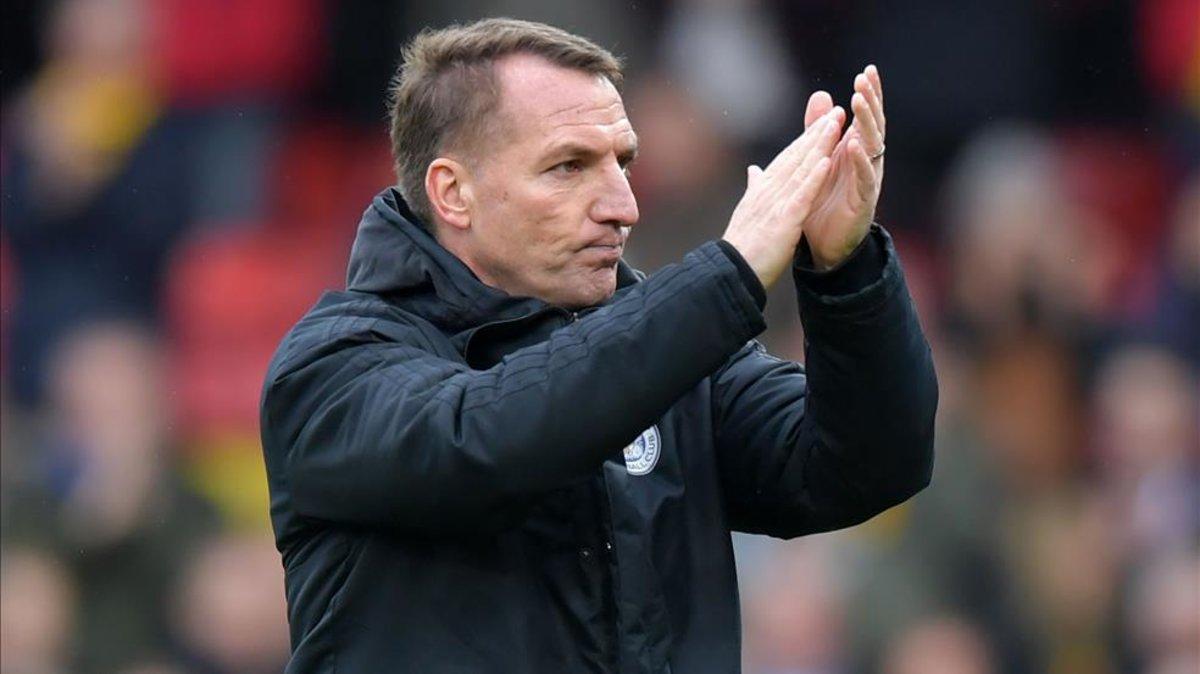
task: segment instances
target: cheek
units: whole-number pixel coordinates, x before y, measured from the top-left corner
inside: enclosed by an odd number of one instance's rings
[[[541,261],[544,266],[555,267],[568,264],[579,243],[579,224],[572,219],[563,199],[529,195],[517,199],[510,191],[508,199],[496,213],[503,215],[503,219],[495,223],[510,248],[515,249],[528,259]]]
[[[522,268],[518,273],[523,276],[540,276],[548,283],[547,276],[559,276],[565,273],[583,275],[589,272],[575,268],[578,261],[577,250],[583,242],[586,213],[579,185],[567,187],[533,178],[528,180],[511,179],[489,185],[481,191],[477,216],[480,224],[478,240],[484,255],[497,264],[512,268],[516,259]]]

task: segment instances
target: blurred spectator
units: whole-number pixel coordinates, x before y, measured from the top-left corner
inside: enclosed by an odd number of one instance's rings
[[[1200,367],[1200,170],[1197,170],[1181,184],[1173,210],[1170,230],[1162,247],[1164,251],[1152,261],[1158,270],[1154,286],[1154,298],[1148,303],[1152,308],[1142,319],[1147,325],[1142,328],[1157,336],[1186,356],[1194,367]]]
[[[26,404],[39,398],[47,354],[60,337],[81,320],[109,315],[153,316],[164,258],[186,221],[187,202],[182,177],[182,139],[163,119],[162,104],[147,75],[144,5],[139,0],[63,0],[55,9],[45,33],[47,60],[27,89],[5,116],[2,222],[16,268],[16,299],[9,329],[12,361],[20,364],[11,369],[12,392]]]
[[[1004,545],[1005,504],[1011,499],[999,468],[999,457],[985,441],[977,421],[980,394],[975,385],[974,363],[957,342],[944,340],[934,346],[940,393],[933,481],[929,488],[901,508],[894,509],[849,534],[855,539],[854,581],[848,605],[852,636],[850,651],[855,671],[882,671],[888,650],[906,631],[931,616],[951,613],[986,633],[991,657],[998,671],[1037,671],[1037,652],[1016,593],[1016,579],[1002,552]]]
[[[1200,664],[1200,562],[1200,556],[1193,547],[1191,550],[1173,552],[1155,559],[1142,570],[1135,584],[1130,610],[1126,617],[1125,625],[1130,634],[1143,669],[1151,674],[1195,671]]]
[[[804,98],[789,65],[780,35],[765,6],[756,0],[680,0],[671,4],[662,35],[663,62],[669,77],[678,81],[679,88],[695,97],[727,138],[744,145],[768,144],[796,135],[803,127]]]
[[[335,3],[323,0],[60,0],[5,5],[0,228],[0,673],[238,674],[280,670],[287,649],[282,574],[265,532],[266,502],[256,416],[261,372],[281,332],[326,288],[340,287],[358,213],[391,181],[382,96],[403,38],[425,26],[500,14],[549,21],[580,31],[628,58],[625,100],[643,147],[631,175],[643,214],[628,251],[629,263],[650,272],[722,232],[745,185],[745,168],[799,132],[808,90],[826,87],[845,106],[847,74],[873,61],[883,70],[888,112],[888,174],[878,220],[893,231],[933,347],[942,386],[934,483],[919,497],[852,532],[785,544],[737,535],[747,672],[1089,673],[1194,674],[1200,669],[1200,47],[1200,5],[1191,0],[1097,3],[920,2],[901,5],[763,0],[605,0],[585,4],[540,0],[450,0],[439,3]],[[789,284],[780,283],[770,300],[764,341],[777,355],[801,359],[805,345]]]
[[[844,634],[845,609],[843,579],[839,578],[836,558],[826,539],[776,547],[774,554],[758,567],[743,588],[745,634],[744,657],[747,672],[753,674],[832,674],[845,671]]]
[[[952,267],[950,286],[953,316],[976,337],[994,342],[1032,325],[1046,325],[1064,336],[1075,336],[1103,311],[1115,271],[1114,244],[1089,215],[1070,199],[1061,178],[1060,157],[1051,139],[1029,128],[1010,127],[986,129],[962,152],[946,190],[950,243],[947,260]]]
[[[1035,497],[1051,496],[1070,484],[1077,476],[1083,460],[1083,408],[1079,397],[1078,366],[1068,344],[1045,333],[1029,332],[996,344],[977,358],[974,384],[977,388],[972,415],[984,440],[994,455],[1001,479],[1012,496]]]
[[[158,343],[140,327],[119,323],[101,323],[84,328],[63,341],[52,357],[49,412],[36,446],[38,453],[29,467],[36,471],[9,504],[4,523],[6,537],[41,541],[60,550],[77,586],[80,605],[76,627],[78,672],[105,671],[163,651],[167,645],[164,598],[180,561],[187,558],[193,539],[211,527],[209,511],[171,471],[170,422]]]
[[[1096,239],[1104,243],[1104,274],[1096,278],[1096,308],[1108,320],[1123,320],[1128,314],[1140,311],[1149,299],[1146,287],[1154,272],[1155,255],[1168,225],[1166,215],[1170,182],[1161,149],[1143,132],[1125,132],[1109,130],[1082,129],[1059,132],[1055,144],[1057,177],[1064,195],[1081,215],[1086,226],[1080,230],[1085,240]]]
[[[276,551],[269,541],[259,536],[246,537],[225,535],[208,540],[190,560],[183,580],[174,599],[173,623],[187,660],[197,674],[264,674],[283,671],[288,655],[288,635],[283,587],[283,571]]]
[[[63,565],[51,556],[33,549],[8,547],[0,555],[0,585],[3,589],[0,599],[0,671],[4,674],[56,674],[70,672],[69,655],[72,638],[71,628],[78,601],[70,577]]]
[[[1005,545],[1006,560],[1018,579],[1018,596],[1024,619],[1036,634],[1044,659],[1044,671],[1050,674],[1071,674],[1115,672],[1117,654],[1112,622],[1116,607],[1119,565],[1111,516],[1100,496],[1091,490],[1072,490],[1066,485],[1058,492],[1027,503],[1010,502]]]
[[[1114,353],[1103,366],[1097,382],[1094,433],[1100,467],[1115,512],[1122,516],[1110,523],[1116,539],[1131,546],[1129,554],[1155,554],[1190,545],[1200,539],[1200,429],[1196,413],[1200,406],[1200,384],[1192,367],[1167,350],[1147,345],[1131,345]]]
[[[663,71],[654,71],[629,84],[625,97],[631,120],[639,134],[639,157],[631,168],[631,182],[638,199],[641,216],[631,235],[627,262],[648,273],[678,260],[682,252],[721,236],[746,184],[747,157],[735,140],[721,130],[717,115]],[[762,340],[781,356],[794,357],[802,352],[801,340],[796,338],[799,326],[791,284],[778,284],[772,288],[766,316],[772,329]]]
[[[630,263],[647,271],[652,271],[677,260],[682,246],[685,250],[720,236],[745,185],[746,169],[729,140],[718,131],[711,113],[683,88],[673,83],[660,71],[631,83],[625,97],[631,120],[639,133],[639,157],[630,169],[632,185],[637,195],[641,217],[631,234]]]

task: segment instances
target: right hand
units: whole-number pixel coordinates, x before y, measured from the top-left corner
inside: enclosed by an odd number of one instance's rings
[[[773,159],[766,169],[751,165],[748,170],[748,185],[732,216],[723,238],[737,249],[768,290],[789,267],[802,233],[801,225],[807,217],[830,169],[830,156],[840,136],[846,113],[839,107],[833,107]]]

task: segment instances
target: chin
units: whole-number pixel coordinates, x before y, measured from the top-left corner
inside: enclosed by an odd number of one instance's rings
[[[570,289],[570,292],[561,295],[561,300],[553,303],[564,308],[575,310],[599,305],[611,298],[616,291],[616,273],[615,268],[611,270],[604,270],[602,277],[590,279],[585,283]]]

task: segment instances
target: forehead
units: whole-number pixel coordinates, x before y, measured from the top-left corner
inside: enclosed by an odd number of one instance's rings
[[[614,140],[626,139],[631,143],[634,138],[632,128],[627,118],[621,97],[612,83],[602,76],[557,66],[538,56],[519,54],[500,59],[496,64],[496,73],[501,93],[500,109],[513,135],[527,139],[539,139],[550,142],[565,135],[606,136]]]

